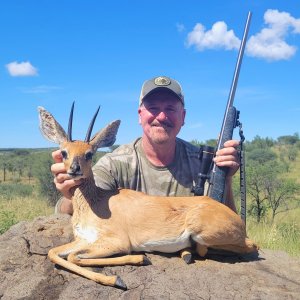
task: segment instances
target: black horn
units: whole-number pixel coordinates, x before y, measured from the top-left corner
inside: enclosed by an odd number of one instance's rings
[[[87,134],[85,140],[85,142],[89,143],[90,141],[90,139],[93,128],[98,112],[99,112],[100,106],[99,106],[92,120],[88,129]]]
[[[72,130],[73,114],[75,100],[72,105],[69,119],[68,130],[68,141],[72,141]]]

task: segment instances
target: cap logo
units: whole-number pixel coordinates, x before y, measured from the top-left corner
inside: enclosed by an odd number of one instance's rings
[[[156,84],[154,85],[161,86],[166,86],[171,84],[171,80],[169,78],[162,76],[155,78],[154,83]]]

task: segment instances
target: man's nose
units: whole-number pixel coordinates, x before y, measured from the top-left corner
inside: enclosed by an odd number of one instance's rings
[[[162,110],[157,114],[156,119],[161,120],[166,120],[168,117],[165,111]]]

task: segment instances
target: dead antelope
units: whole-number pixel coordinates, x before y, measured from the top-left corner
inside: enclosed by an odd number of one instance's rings
[[[171,253],[186,249],[195,244],[197,253],[202,257],[206,255],[208,247],[227,250],[238,253],[250,253],[258,251],[258,247],[250,240],[246,236],[245,226],[239,216],[226,206],[206,196],[194,197],[165,197],[149,196],[143,193],[126,189],[121,189],[117,191],[105,191],[95,185],[92,169],[92,155],[96,152],[97,148],[111,146],[114,142],[120,122],[119,120],[112,122],[90,139],[92,130],[98,111],[94,116],[88,131],[85,141],[73,141],[71,134],[72,128],[73,104],[69,121],[68,135],[50,113],[43,108],[39,106],[40,126],[43,135],[51,141],[59,144],[67,173],[74,178],[81,178],[83,183],[75,189],[72,200],[74,212],[72,218],[73,229],[75,240],[68,244],[51,249],[48,255],[51,261],[71,271],[102,284],[126,289],[124,282],[117,276],[108,276],[85,269],[80,266],[90,266],[123,265],[127,264],[140,265],[149,263],[145,255],[128,255],[132,252],[147,252],[156,251]],[[124,256],[116,257],[110,257],[118,254]]]

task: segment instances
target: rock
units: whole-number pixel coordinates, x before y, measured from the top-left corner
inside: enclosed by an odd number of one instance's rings
[[[53,215],[49,217],[39,217],[31,222],[22,222],[14,226],[0,237],[0,300],[22,299],[26,300],[41,299],[131,299],[251,299],[300,299],[300,259],[290,257],[286,253],[278,251],[262,250],[259,257],[223,255],[211,252],[206,260],[195,256],[195,261],[188,266],[175,254],[162,255],[158,254],[147,254],[153,265],[143,266],[123,266],[99,268],[93,269],[108,275],[113,274],[119,275],[127,285],[128,290],[124,291],[112,287],[104,286],[54,266],[47,257],[47,253],[50,248],[69,242],[73,239],[70,218],[65,215]]]

